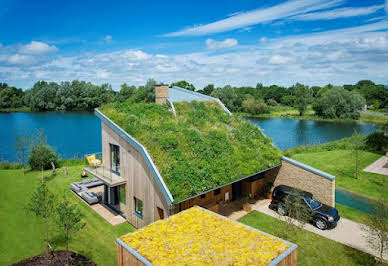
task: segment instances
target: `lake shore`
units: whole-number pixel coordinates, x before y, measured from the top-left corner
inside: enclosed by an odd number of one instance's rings
[[[285,106],[277,106],[269,108],[271,109],[269,113],[253,115],[253,114],[242,112],[236,113],[242,116],[248,118],[259,118],[263,119],[268,118],[296,119],[301,120],[307,120],[329,122],[352,123],[357,122],[361,122],[373,124],[378,125],[384,125],[388,123],[388,117],[382,116],[381,115],[365,114],[361,113],[360,118],[356,120],[354,119],[336,119],[324,118],[316,116],[314,110],[309,106],[305,114],[301,116],[296,108]]]

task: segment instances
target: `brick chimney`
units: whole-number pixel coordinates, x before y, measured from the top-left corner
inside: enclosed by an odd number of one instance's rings
[[[155,102],[158,104],[167,104],[167,99],[169,95],[169,86],[165,84],[157,84],[159,85],[155,85]]]

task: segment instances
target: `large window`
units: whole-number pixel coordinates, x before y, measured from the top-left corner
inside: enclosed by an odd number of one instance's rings
[[[125,204],[126,204],[126,195],[125,184],[121,185],[119,187],[119,197],[120,203]]]
[[[120,151],[119,146],[112,144],[110,144],[110,152],[111,156],[110,157],[111,163],[111,167],[112,171],[119,175],[120,175]]]
[[[136,198],[134,198],[135,204],[135,214],[139,216],[141,219],[143,216],[143,202],[140,200]]]

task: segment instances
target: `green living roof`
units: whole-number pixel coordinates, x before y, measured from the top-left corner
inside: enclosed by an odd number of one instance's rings
[[[132,104],[128,102],[107,104],[99,108],[100,111],[138,141],[147,149],[172,195],[175,203],[187,198],[256,173],[274,166],[280,163],[280,151],[271,144],[271,139],[264,136],[258,128],[236,115],[230,116],[215,102],[193,102],[175,102],[176,118],[167,105],[151,104]]]

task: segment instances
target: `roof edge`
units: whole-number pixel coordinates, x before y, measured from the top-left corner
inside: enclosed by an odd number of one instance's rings
[[[308,171],[321,176],[327,179],[332,181],[335,180],[335,176],[331,175],[327,173],[302,163],[287,157],[283,156],[282,155],[282,160],[304,169]]]
[[[176,89],[187,93],[188,93],[199,96],[203,98],[210,99],[208,100],[216,101],[221,107],[223,109],[230,115],[232,115],[232,114],[226,106],[217,98],[213,97],[203,94],[193,91],[185,89],[180,87],[175,86],[170,88]]]
[[[96,107],[95,111],[95,115],[98,117],[107,125],[121,137],[134,147],[135,149],[141,153],[148,166],[149,167],[154,178],[169,206],[171,206],[174,200],[169,190],[159,172],[151,158],[146,148],[137,141],[124,130],[107,117],[100,111]]]

